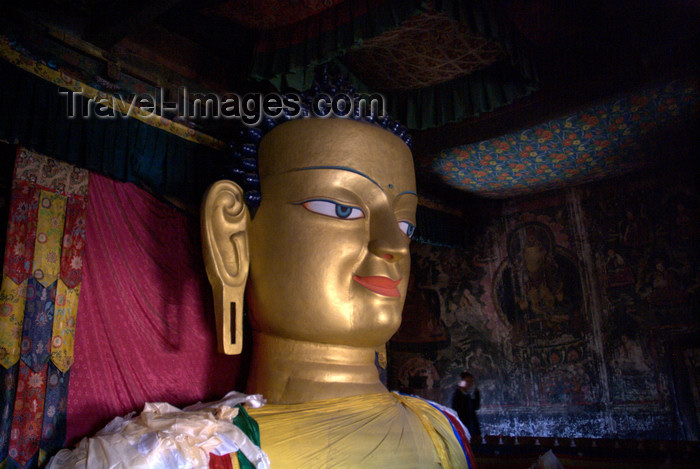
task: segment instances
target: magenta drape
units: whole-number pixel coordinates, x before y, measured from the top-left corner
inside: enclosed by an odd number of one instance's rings
[[[95,431],[112,418],[141,408],[147,401],[166,401],[178,405],[219,397],[237,386],[240,358],[221,355],[216,352],[214,321],[210,288],[203,268],[197,220],[160,201],[132,184],[113,181],[97,174],[91,174],[82,285],[78,314],[75,347],[75,362],[72,368],[68,402],[67,443],[73,443],[79,438]]]

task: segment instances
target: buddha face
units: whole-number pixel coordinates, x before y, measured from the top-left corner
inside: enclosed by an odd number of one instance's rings
[[[527,271],[531,273],[539,271],[544,263],[545,258],[547,251],[538,244],[534,244],[536,245],[528,246],[523,249],[523,258],[525,262],[525,266]]]
[[[417,201],[413,163],[409,149],[400,139],[384,129],[368,124],[342,119],[303,119],[282,124],[265,136],[259,149],[262,201],[249,229],[250,263],[248,294],[253,329],[259,332],[292,339],[343,345],[375,346],[385,343],[399,327],[410,271],[409,238],[414,226]]]

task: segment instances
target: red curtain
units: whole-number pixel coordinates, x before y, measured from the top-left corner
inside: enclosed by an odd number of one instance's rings
[[[140,411],[145,401],[165,401],[178,405],[216,398],[241,385],[240,358],[221,355],[216,352],[214,320],[210,288],[204,272],[199,237],[199,221],[160,201],[132,184],[117,182],[96,174],[90,174],[90,180],[82,288],[78,312],[75,345],[75,362],[72,368],[68,402],[67,443],[75,443],[78,438],[94,432],[114,417],[134,410]]]

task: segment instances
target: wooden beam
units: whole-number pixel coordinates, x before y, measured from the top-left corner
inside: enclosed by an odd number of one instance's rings
[[[237,84],[237,80],[244,78],[240,65],[214,55],[203,46],[168,30],[160,25],[154,23],[143,29],[139,34],[125,38],[115,50],[115,55],[119,57],[125,62],[132,62],[143,61],[155,63],[174,72],[179,75],[210,90],[221,92],[246,91],[233,89]]]
[[[129,0],[124,2],[114,1],[106,4],[100,13],[92,19],[85,29],[84,39],[104,49],[110,49],[129,35],[136,34],[154,21],[158,17],[181,4],[185,0],[154,0],[150,1],[136,0]]]

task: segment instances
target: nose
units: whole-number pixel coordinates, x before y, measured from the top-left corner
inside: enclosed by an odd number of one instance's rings
[[[375,255],[390,262],[395,262],[409,254],[409,241],[405,234],[401,231],[395,216],[391,213],[376,217],[371,221],[370,234],[369,251]]]

